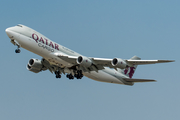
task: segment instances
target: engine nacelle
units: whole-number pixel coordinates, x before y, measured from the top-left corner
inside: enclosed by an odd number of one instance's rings
[[[119,58],[114,58],[111,62],[112,66],[122,69],[124,69],[128,66],[126,62],[123,60]]]
[[[90,67],[92,65],[92,61],[88,58],[83,56],[79,56],[76,62],[81,65],[86,67]]]
[[[28,70],[35,73],[39,73],[41,70],[39,68],[39,70],[31,67],[31,65],[30,67],[28,63],[27,68]]]
[[[43,66],[41,62],[41,60],[37,59],[30,59],[28,64],[27,67],[28,70],[33,72],[36,73],[40,72],[41,71]]]

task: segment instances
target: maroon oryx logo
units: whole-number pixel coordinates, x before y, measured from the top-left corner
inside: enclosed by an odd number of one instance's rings
[[[134,73],[136,68],[134,67],[128,67],[128,68],[124,70],[124,74],[127,75],[128,74],[131,79]]]

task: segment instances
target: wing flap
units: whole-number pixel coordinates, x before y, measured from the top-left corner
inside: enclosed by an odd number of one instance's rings
[[[123,80],[125,80],[127,82],[156,82],[156,80],[148,79],[133,79],[127,78],[123,78]]]
[[[56,56],[63,60],[72,64],[77,64],[76,59],[77,61],[77,57],[75,56]]]
[[[90,58],[93,62],[95,65],[99,65],[108,67],[113,68],[112,64],[111,63],[112,59],[102,58]]]
[[[78,57],[76,56],[70,56],[63,53],[62,53],[56,52],[58,53],[53,53],[53,54],[63,60],[72,64],[77,64],[76,61]]]

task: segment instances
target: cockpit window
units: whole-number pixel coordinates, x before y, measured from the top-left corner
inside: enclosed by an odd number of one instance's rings
[[[18,25],[16,26],[22,27],[22,25]]]

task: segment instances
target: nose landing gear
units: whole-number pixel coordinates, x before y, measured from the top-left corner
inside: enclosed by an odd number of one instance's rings
[[[18,47],[15,51],[15,53],[20,53],[22,51],[18,48],[20,48],[20,46],[17,42],[16,40],[11,40],[11,44],[12,43]]]
[[[15,53],[20,53],[21,51],[18,47],[15,51]]]

